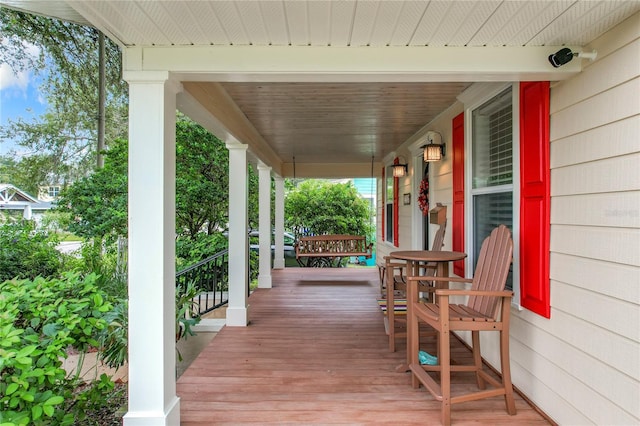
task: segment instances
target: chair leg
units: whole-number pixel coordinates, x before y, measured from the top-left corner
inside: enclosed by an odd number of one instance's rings
[[[439,341],[440,345],[439,350],[440,378],[440,384],[442,397],[441,414],[442,425],[447,426],[451,424],[451,388],[450,343],[450,333],[448,329],[443,329],[438,334],[440,338]]]
[[[479,331],[472,331],[472,349],[474,364],[476,375],[477,385],[479,389],[486,389],[486,383],[479,373],[482,369],[482,362],[480,344]]]
[[[508,414],[512,415],[516,415],[516,410],[511,379],[510,370],[509,341],[509,335],[508,330],[500,330],[500,341],[502,384],[505,390],[505,403]]]
[[[410,315],[407,319],[407,336],[411,336],[411,341],[407,340],[407,349],[409,356],[409,364],[419,364],[418,355],[420,348],[420,330],[418,317],[415,315]],[[415,374],[411,373],[412,383],[412,387],[415,389],[419,388],[420,382]],[[408,298],[408,303],[413,303],[408,296]]]
[[[386,293],[387,312],[387,316],[389,332],[388,336],[389,340],[389,349],[391,352],[395,352],[395,326],[396,328],[395,319],[395,311],[394,288],[395,288],[393,274],[393,268],[387,268]]]

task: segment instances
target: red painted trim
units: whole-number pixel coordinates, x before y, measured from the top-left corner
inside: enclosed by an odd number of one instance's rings
[[[521,82],[520,87],[520,255],[520,278],[521,306],[550,319],[550,279],[549,275],[550,239],[550,174],[549,111],[549,82]]]
[[[386,191],[387,187],[386,186],[385,167],[383,165],[381,174],[382,178],[382,182],[381,189],[382,187],[382,192],[381,213],[380,211],[381,219],[381,230],[380,241],[385,241],[386,227],[385,217],[386,203]]]
[[[464,189],[464,164],[465,160],[464,151],[464,113],[461,113],[452,120],[452,150],[453,154],[452,167],[453,173],[452,177],[453,181],[452,241],[452,250],[457,251],[464,252],[465,245],[464,242],[465,217],[464,212],[465,208]],[[462,260],[454,262],[454,273],[459,276],[465,277],[465,262]]]
[[[393,228],[394,246],[399,247],[399,185],[399,177],[394,177],[393,183],[394,187],[393,212],[394,215],[393,220]],[[394,165],[399,163],[399,159],[397,156],[394,160]]]

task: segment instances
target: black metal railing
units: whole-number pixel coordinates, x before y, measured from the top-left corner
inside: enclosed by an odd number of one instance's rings
[[[180,271],[176,275],[176,287],[180,285],[186,286],[189,283],[193,283],[199,292],[194,301],[198,306],[199,315],[202,315],[228,303],[228,288],[229,284],[228,265],[228,250],[224,250]]]

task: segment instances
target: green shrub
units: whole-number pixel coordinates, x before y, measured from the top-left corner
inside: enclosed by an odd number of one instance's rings
[[[57,276],[63,268],[63,256],[55,248],[58,242],[56,238],[45,231],[37,230],[33,221],[23,220],[0,225],[0,282],[15,278],[24,279],[32,279],[38,276]]]
[[[193,237],[179,236],[176,240],[176,270],[183,269],[219,252],[228,248],[228,241],[226,236],[219,232],[211,234],[200,233]]]
[[[91,386],[84,386],[77,374],[68,376],[62,366],[62,359],[67,357],[69,347],[84,352],[99,345],[97,337],[107,324],[103,316],[113,308],[96,283],[97,277],[93,273],[83,278],[76,274],[67,273],[62,279],[37,277],[33,280],[11,280],[0,283],[0,424],[15,425],[75,424],[84,418],[86,408],[112,389],[106,376]]]

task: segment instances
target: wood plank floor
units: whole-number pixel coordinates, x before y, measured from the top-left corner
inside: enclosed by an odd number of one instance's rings
[[[409,373],[397,373],[393,369],[404,360],[403,341],[398,352],[390,354],[381,314],[376,301],[378,294],[378,274],[376,268],[287,268],[273,272],[273,289],[258,289],[249,299],[251,324],[247,327],[224,327],[178,380],[177,393],[181,400],[181,422],[182,426],[238,424],[319,425],[337,424],[350,425],[387,424],[404,425],[440,425],[439,403],[423,388],[413,390]],[[452,423],[460,425],[524,425],[549,425],[547,421],[521,398],[516,396],[517,416],[508,416],[502,397],[454,405],[452,411]],[[475,386],[472,374],[457,374],[454,379],[453,393]],[[469,351],[456,341],[452,349],[452,357],[460,359],[469,357]],[[435,352],[429,341],[424,349]]]

